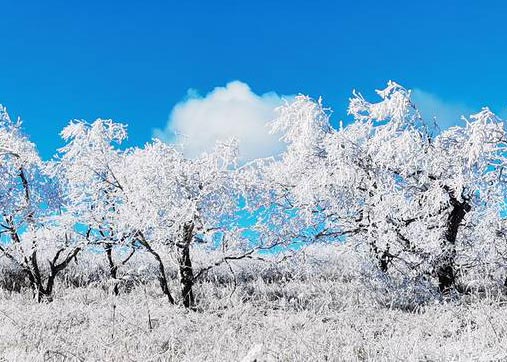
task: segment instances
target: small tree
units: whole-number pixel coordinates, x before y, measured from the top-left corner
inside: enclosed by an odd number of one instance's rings
[[[236,146],[232,144],[219,144],[214,152],[202,155],[194,160],[186,159],[173,147],[159,141],[155,141],[143,147],[128,151],[125,161],[128,166],[123,169],[124,189],[128,201],[119,209],[122,221],[126,227],[137,230],[140,243],[149,249],[153,249],[168,246],[176,249],[184,307],[193,308],[195,304],[193,289],[195,278],[191,255],[191,249],[194,242],[209,242],[232,226],[228,221],[234,218],[238,197],[235,191],[233,167],[236,155]],[[152,241],[148,247],[148,240]]]
[[[137,248],[135,242],[135,230],[119,228],[117,215],[119,207],[126,201],[121,181],[117,176],[120,169],[124,168],[123,152],[116,148],[126,137],[126,126],[107,120],[98,119],[91,124],[81,121],[72,121],[61,133],[62,137],[67,143],[60,151],[60,156],[54,168],[55,175],[59,177],[65,191],[65,209],[73,218],[77,233],[87,240],[89,246],[102,246],[107,259],[110,277],[114,283],[113,293],[118,296],[118,269],[128,262]],[[114,255],[115,250],[121,258],[116,261]],[[172,298],[167,288],[166,293],[171,302]],[[167,284],[164,273],[160,278]],[[126,254],[121,252],[130,249]]]
[[[0,106],[0,171],[3,175],[0,185],[0,206],[1,210],[0,223],[0,252],[20,267],[27,276],[37,301],[51,300],[56,276],[69,265],[83,247],[83,241],[75,237],[72,226],[67,215],[62,209],[60,186],[58,180],[50,176],[48,169],[49,165],[40,159],[33,144],[21,133],[21,121],[12,122],[4,108]]]

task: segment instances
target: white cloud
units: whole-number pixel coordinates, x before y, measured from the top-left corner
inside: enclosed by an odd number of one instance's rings
[[[428,120],[434,118],[439,127],[443,130],[452,126],[458,125],[462,125],[461,115],[467,117],[471,114],[475,113],[472,108],[460,103],[447,102],[435,95],[419,89],[414,89],[412,93],[412,98],[423,118],[428,119]]]
[[[165,130],[154,130],[154,136],[168,142],[182,144],[185,154],[190,157],[194,157],[205,151],[210,151],[218,140],[224,140],[233,137],[239,140],[241,159],[246,160],[273,155],[283,151],[283,144],[278,140],[279,136],[269,134],[269,128],[266,124],[276,117],[275,108],[283,103],[283,98],[273,92],[258,95],[252,92],[248,85],[239,81],[229,82],[225,87],[217,87],[203,97],[194,90],[189,90],[187,99],[177,104],[172,110]]]

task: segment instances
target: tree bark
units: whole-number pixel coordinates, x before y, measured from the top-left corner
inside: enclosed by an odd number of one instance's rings
[[[390,260],[389,248],[387,248],[387,250],[383,252],[380,258],[379,263],[380,268],[382,272],[387,273]]]
[[[372,241],[370,244],[370,249],[374,256],[374,257],[377,261],[379,269],[384,273],[388,273],[388,267],[390,262],[390,258],[391,254],[389,252],[389,246],[387,246],[387,249],[381,252],[377,246],[376,242]]]
[[[150,253],[154,256],[158,264],[159,272],[159,281],[162,292],[167,296],[168,300],[171,304],[175,304],[174,298],[172,296],[169,289],[167,278],[164,265],[158,253],[151,249]]]
[[[169,303],[174,304],[176,303],[170,292],[164,265],[162,260],[159,254],[152,248],[143,235],[139,232],[139,239],[141,244],[145,247],[148,252],[152,254],[157,262],[159,271],[159,277],[158,277],[161,289],[163,294],[167,296]]]
[[[51,302],[53,299],[54,282],[58,274],[68,266],[72,259],[74,259],[82,248],[75,248],[74,250],[68,253],[64,260],[58,263],[59,257],[64,250],[65,249],[60,249],[56,254],[53,259],[49,261],[50,270],[45,285],[38,264],[36,251],[30,257],[32,268],[25,268],[32,286],[34,292],[34,296],[39,303],[43,301]]]
[[[192,223],[186,223],[183,228],[183,242],[177,246],[180,248],[178,257],[180,276],[181,290],[184,306],[191,309],[195,308],[195,298],[193,292],[194,277],[192,264],[190,254],[190,247],[193,237],[194,224]]]
[[[461,202],[456,199],[452,194],[450,201],[452,208],[448,218],[444,235],[444,241],[443,245],[444,249],[443,257],[440,265],[437,271],[438,282],[439,288],[442,293],[447,293],[455,286],[456,280],[455,259],[456,251],[455,246],[459,227],[466,214],[471,209],[471,205],[466,200]]]
[[[113,293],[115,296],[119,295],[119,290],[117,280],[117,270],[118,268],[114,263],[112,256],[112,248],[111,244],[107,244],[104,246],[108,262],[110,275],[111,278],[114,282]]]

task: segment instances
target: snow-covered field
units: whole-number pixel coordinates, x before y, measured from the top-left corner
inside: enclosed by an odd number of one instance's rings
[[[117,297],[110,295],[107,280],[87,281],[88,286],[71,287],[70,274],[58,284],[54,302],[40,304],[33,300],[29,292],[10,292],[3,290],[0,294],[0,356],[7,361],[51,360],[58,361],[86,360],[149,361],[165,360],[184,361],[292,361],[383,360],[396,361],[507,360],[507,301],[497,296],[464,296],[458,301],[432,301],[428,305],[402,308],[381,303],[363,283],[359,283],[349,256],[332,247],[322,250],[311,250],[294,259],[274,265],[266,262],[241,261],[233,266],[234,275],[225,267],[212,270],[201,284],[197,285],[198,311],[189,311],[182,307],[169,305],[154,281],[144,284],[137,281]],[[83,259],[77,268],[90,270],[90,265]],[[177,281],[173,278],[172,288],[176,291]]]

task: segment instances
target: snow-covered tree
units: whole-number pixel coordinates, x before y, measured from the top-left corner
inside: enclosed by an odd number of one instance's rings
[[[357,123],[372,127],[368,137],[359,142],[362,147],[358,157],[371,162],[374,183],[365,189],[370,193],[368,216],[376,224],[368,223],[370,232],[374,231],[375,246],[382,254],[383,270],[390,268],[409,277],[436,278],[440,291],[445,292],[457,286],[458,278],[475,264],[485,262],[483,253],[477,253],[481,248],[491,246],[496,240],[477,234],[477,225],[488,215],[500,220],[502,210],[505,206],[505,180],[503,176],[505,164],[505,145],[506,137],[504,123],[486,108],[464,120],[465,125],[453,127],[438,134],[431,134],[432,125],[422,120],[410,99],[410,92],[391,82],[386,90],[378,92],[382,99],[379,103],[369,103],[359,95],[352,99],[350,109]]]
[[[207,243],[214,246],[224,234],[234,229],[232,221],[235,217],[238,197],[234,179],[234,167],[237,154],[235,143],[218,144],[213,152],[204,154],[195,159],[187,159],[173,147],[156,140],[144,147],[130,150],[126,155],[122,178],[125,182],[123,188],[127,200],[119,209],[122,228],[137,230],[141,244],[150,249],[156,249],[163,246],[176,249],[182,290],[183,304],[187,307],[194,307],[195,300],[192,288],[196,277],[191,258],[191,249],[194,242]]]
[[[4,108],[0,105],[0,172],[2,176],[0,183],[0,253],[20,267],[28,278],[38,302],[44,299],[51,300],[56,276],[69,265],[83,247],[84,241],[74,236],[72,223],[62,208],[61,190],[59,180],[51,176],[48,171],[49,165],[41,160],[34,145],[22,133],[20,120],[13,122]]]
[[[87,241],[90,246],[102,246],[108,261],[110,276],[114,284],[113,293],[118,295],[118,270],[128,262],[136,250],[135,237],[135,231],[119,226],[118,209],[125,201],[125,195],[119,175],[124,166],[124,153],[117,148],[127,136],[126,126],[109,120],[99,119],[90,124],[83,121],[73,121],[61,132],[61,136],[67,143],[60,151],[59,159],[53,169],[53,173],[60,179],[63,186],[65,207],[67,213],[73,218],[77,233],[82,235]],[[166,285],[165,272],[163,278]],[[173,300],[169,292],[168,297]]]
[[[505,184],[503,176],[505,161],[505,131],[503,123],[487,109],[465,120],[465,125],[438,134],[434,126],[422,119],[410,98],[410,92],[392,81],[385,90],[377,92],[381,98],[380,102],[371,103],[355,92],[348,111],[354,118],[354,122],[337,130],[330,128],[321,102],[302,97],[282,109],[282,115],[275,124],[275,130],[281,130],[290,144],[278,167],[277,173],[285,180],[278,183],[290,193],[291,201],[298,213],[313,217],[320,216],[312,239],[343,238],[374,260],[374,264],[385,274],[402,279],[425,283],[435,280],[440,290],[445,292],[456,286],[458,277],[473,265],[484,264],[485,253],[479,253],[480,245],[497,245],[499,240],[478,233],[478,226],[487,216],[490,224],[501,225],[501,212],[505,206]]]

